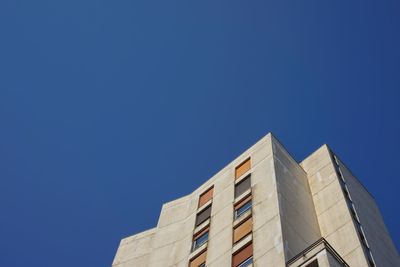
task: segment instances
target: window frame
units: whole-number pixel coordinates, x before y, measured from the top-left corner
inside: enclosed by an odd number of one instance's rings
[[[192,252],[194,251],[203,245],[208,242],[209,238],[209,231],[207,228],[207,231],[206,231],[200,235],[195,237],[193,240],[192,248]],[[204,238],[202,237],[206,236],[206,238],[202,243],[198,243],[199,239]]]
[[[246,267],[250,265],[251,264],[253,264],[253,255],[251,256],[238,265],[237,267]]]
[[[239,182],[235,183],[234,190],[234,197],[235,199],[242,195],[243,194],[248,190],[252,188],[252,176],[250,172],[249,174],[242,178]],[[243,190],[239,187],[244,184],[247,183],[248,183],[248,189],[247,187]],[[238,190],[239,188],[241,189],[240,191]]]
[[[234,267],[238,267],[242,266],[245,267],[242,265],[251,258],[252,260],[253,256],[253,242],[251,241],[241,246],[236,252],[232,254],[232,262],[231,266]],[[247,255],[244,257],[242,256]],[[239,257],[239,258],[236,257],[240,256]],[[243,260],[240,259],[244,258],[243,259]],[[240,260],[242,261],[237,261]]]
[[[306,267],[319,267],[319,263],[317,258],[314,259],[305,266]]]
[[[245,202],[247,203],[245,203],[240,207],[236,209],[235,208],[234,215],[234,220],[238,219],[239,218],[248,211],[251,210],[252,210],[252,199],[249,200]]]
[[[199,195],[198,202],[198,209],[205,205],[208,202],[213,199],[214,191],[214,185],[211,186]],[[208,200],[206,201],[203,200],[203,199],[207,194],[211,194],[210,193],[212,194],[210,195]]]
[[[197,227],[207,220],[207,219],[211,218],[212,209],[212,205],[209,205],[207,206],[199,212],[197,212],[196,217],[195,223],[195,227]],[[209,209],[210,210],[209,215],[209,216],[205,218],[205,219],[201,221],[198,219],[200,214],[204,213],[204,212]]]
[[[253,233],[253,218],[250,216],[249,216],[242,221],[233,228],[232,243],[235,244],[239,243],[242,240],[248,236]],[[243,233],[239,238],[235,240],[236,236],[240,234],[241,233],[239,228],[242,228],[241,230],[243,231],[243,227],[246,225],[244,224],[250,224],[250,226],[249,231],[245,232],[244,236]],[[245,228],[244,229],[248,229],[249,228]]]
[[[203,249],[205,250],[199,251],[200,252],[195,254],[197,255],[195,256],[189,260],[189,267],[199,267],[203,265],[201,264],[206,264],[207,254],[207,249]],[[201,260],[200,262],[200,265],[197,265],[199,263],[195,261],[198,261]],[[196,262],[196,266],[195,264],[194,266],[193,264]]]
[[[250,171],[252,166],[251,157],[248,157],[235,167],[235,180],[239,178],[249,171],[249,169]],[[249,166],[247,167],[249,168],[244,171],[240,171],[243,166],[248,164]]]

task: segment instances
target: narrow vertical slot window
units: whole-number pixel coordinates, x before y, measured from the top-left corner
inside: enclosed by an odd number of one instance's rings
[[[205,266],[207,252],[206,250],[200,254],[190,261],[189,266],[190,267],[198,267]]]
[[[252,219],[251,217],[247,219],[239,225],[234,228],[233,233],[233,242],[234,244],[241,240],[252,232]]]
[[[318,260],[315,260],[310,263],[311,264],[306,265],[306,267],[319,267]]]
[[[235,188],[234,197],[236,198],[241,195],[249,189],[251,188],[251,175],[248,175],[248,176],[237,184],[236,183]]]
[[[210,218],[211,214],[211,205],[209,206],[197,214],[196,219],[196,227],[198,226],[209,218]]]
[[[206,227],[206,228],[202,230],[196,234],[195,234],[193,238],[193,242],[192,251],[193,251],[200,247],[208,241],[209,235],[209,227]]]
[[[213,198],[213,190],[214,188],[212,187],[210,188],[200,195],[199,199],[198,208],[202,207],[205,204],[210,200]]]
[[[252,208],[252,198],[250,194],[249,196],[245,198],[241,201],[235,205],[234,210],[234,219],[238,219],[239,218]]]
[[[239,178],[240,177],[248,171],[251,167],[251,162],[249,157],[248,159],[247,159],[236,167],[235,170],[235,179]]]
[[[250,266],[253,262],[253,257],[252,259],[253,253],[253,247],[252,243],[250,243],[248,244],[242,248],[232,256],[232,267],[243,267]]]

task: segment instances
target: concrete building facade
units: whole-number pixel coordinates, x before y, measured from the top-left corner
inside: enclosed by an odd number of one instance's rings
[[[157,226],[147,231],[122,239],[113,262],[112,267],[205,267],[241,267],[250,266],[263,267],[298,266],[317,267],[340,266],[363,267],[400,267],[399,256],[387,230],[374,199],[333,152],[325,144],[300,163],[296,162],[272,134],[268,134],[197,189],[188,195],[163,205]]]

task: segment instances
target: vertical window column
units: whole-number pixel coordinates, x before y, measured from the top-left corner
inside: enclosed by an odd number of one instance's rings
[[[189,267],[205,267],[207,252],[207,246],[204,244],[207,244],[209,238],[210,220],[207,224],[206,221],[210,219],[211,215],[214,187],[212,186],[204,192],[199,196],[198,206],[195,223],[195,228],[192,241],[192,245],[191,249],[192,253],[190,256]]]
[[[362,245],[362,247],[367,258],[369,266],[371,267],[375,267],[375,264],[372,255],[372,253],[368,244],[363,230],[361,224],[359,217],[357,213],[347,185],[346,180],[341,169],[340,163],[338,158],[331,152],[333,156],[335,168],[336,173],[339,178],[339,180],[346,202],[351,214],[354,223],[357,229],[357,232]]]
[[[251,266],[253,263],[253,245],[251,236],[253,224],[252,213],[252,203],[251,180],[251,160],[250,157],[235,168],[234,212],[233,232],[233,236],[232,240],[234,253],[232,255],[232,267],[242,267]]]

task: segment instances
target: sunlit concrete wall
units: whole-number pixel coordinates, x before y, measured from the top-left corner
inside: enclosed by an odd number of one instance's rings
[[[349,210],[337,176],[335,170],[334,164],[330,155],[329,148],[324,145],[302,162],[301,164],[308,174],[310,188],[313,195],[315,208],[322,236],[331,244],[346,261],[351,267],[365,267],[369,265],[366,260]]]
[[[199,195],[212,185],[214,185],[209,240],[207,244],[207,266],[212,267],[230,266],[232,254],[236,248],[232,244],[233,218],[234,188],[234,168],[250,156],[252,166],[250,171],[251,175],[253,202],[252,214],[253,218],[253,233],[247,239],[251,239],[254,245],[253,257],[255,264],[262,266],[285,266],[284,246],[282,237],[281,218],[279,210],[274,163],[274,159],[272,154],[271,133],[262,139],[197,189],[189,195],[163,205],[157,227],[151,230],[123,239],[120,244],[113,263],[113,267],[144,266],[152,266],[156,267],[165,266],[187,266],[191,255],[190,250],[191,246]]]
[[[339,180],[340,178],[335,168],[335,163],[333,155],[328,147],[324,145],[303,161],[301,164],[308,175],[310,188],[313,196],[315,208],[322,236],[332,245],[350,266],[355,267],[363,267],[368,266],[367,259],[362,243],[358,234],[356,224],[352,217],[346,198]],[[398,254],[388,233],[379,211],[373,198],[353,175],[349,171],[341,162],[340,169],[344,177],[356,210],[366,237],[370,245],[372,254],[375,261],[376,266],[400,266]]]
[[[368,266],[353,222],[342,191],[328,147],[324,145],[302,162],[298,164],[272,134],[268,134],[194,191],[188,195],[163,205],[157,226],[149,230],[126,238],[121,241],[112,265],[116,267],[133,267],[137,266],[162,267],[187,267],[193,254],[191,249],[199,197],[201,193],[214,186],[211,217],[205,224],[210,223],[209,240],[204,246],[207,250],[206,267],[231,267],[232,254],[246,241],[252,240],[254,266],[267,266],[284,267],[288,261],[300,253],[318,239],[323,236],[351,267],[364,267]],[[373,199],[346,168],[345,175],[366,232],[377,266],[399,266],[397,253]],[[251,156],[251,188],[253,199],[252,215],[253,221],[252,234],[233,246],[232,242],[235,177],[235,167]],[[322,266],[337,266],[336,262],[329,260],[330,255],[322,253],[318,256]]]

